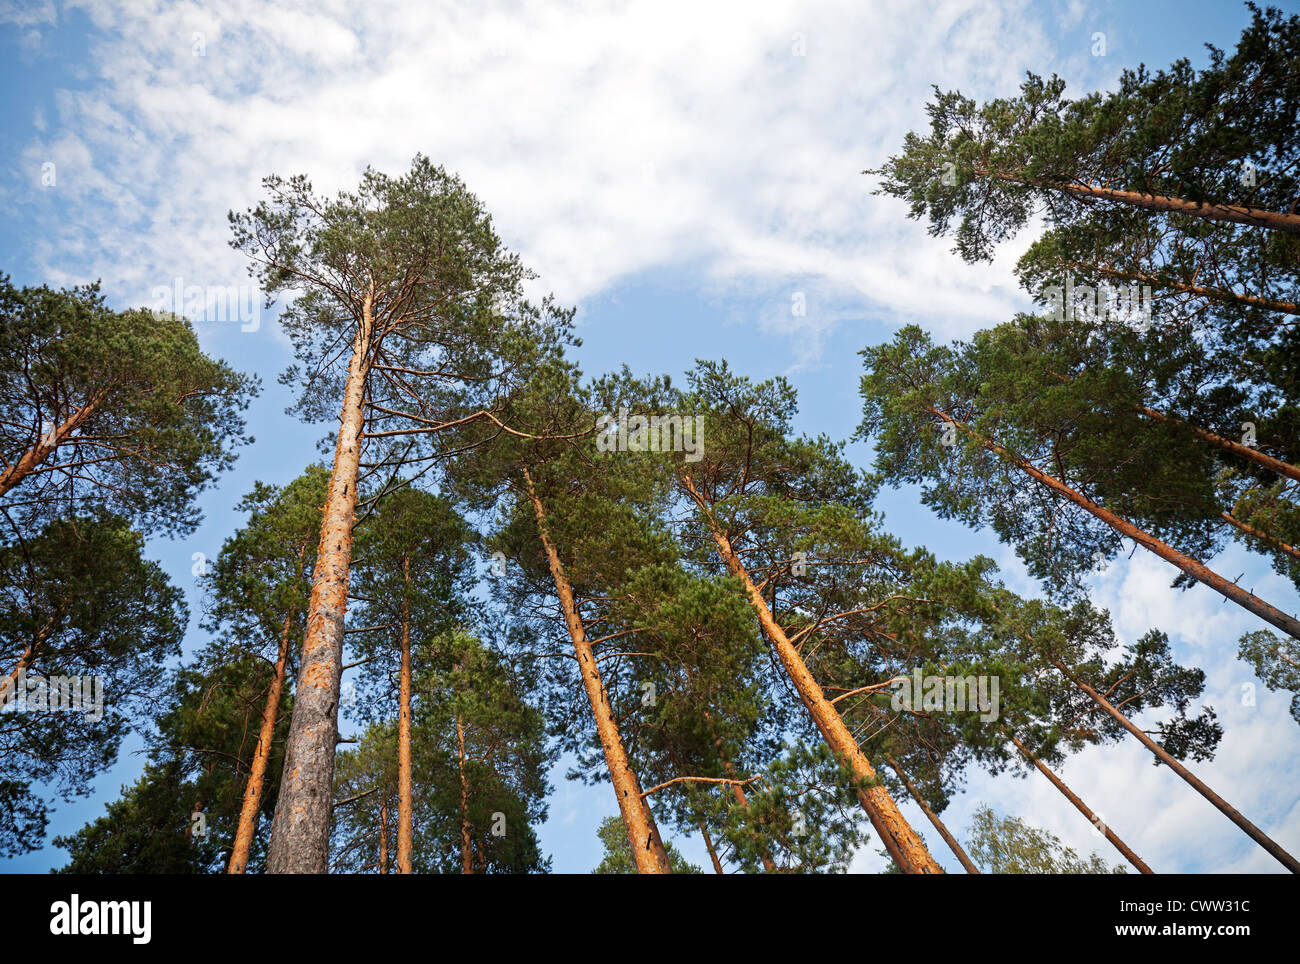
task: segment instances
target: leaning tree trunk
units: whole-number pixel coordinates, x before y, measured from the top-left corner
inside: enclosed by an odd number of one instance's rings
[[[885,756],[886,761],[897,774],[907,790],[969,874],[980,874],[981,872],[946,826],[928,804],[893,757]]]
[[[1203,442],[1231,453],[1241,458],[1252,462],[1280,475],[1300,481],[1300,467],[1291,464],[1268,455],[1257,448],[1226,438],[1195,425],[1172,417],[1148,406],[1138,405],[1134,409],[1152,420],[1179,426],[1188,430]]]
[[[1220,288],[1214,288],[1168,279],[1161,279],[1136,270],[1121,270],[1103,266],[1063,260],[1061,266],[1082,272],[1094,271],[1105,276],[1164,288],[1179,293],[1190,294],[1216,301],[1247,305],[1285,314],[1300,314],[1300,305],[1293,302],[1256,296]]]
[[[996,443],[980,435],[969,426],[941,410],[926,405],[925,411],[969,433],[985,448],[1003,457],[1031,477],[1174,566],[1192,578],[1202,583],[1295,638],[1300,639],[1300,621],[1219,575],[1195,559],[1180,552],[1123,518],[1099,505],[1058,479],[1047,474],[1027,460],[1015,455]]]
[[[703,821],[700,821],[697,825],[714,869],[715,873],[721,875],[726,873],[716,851],[714,845]]]
[[[1036,180],[1009,174],[992,172],[976,168],[974,172],[977,176],[991,176],[997,179],[1045,189],[1061,191],[1075,196],[1112,201],[1146,210],[1199,217],[1208,220],[1262,227],[1300,235],[1300,215],[1236,205],[1194,201],[1163,195],[1157,195],[1079,183]]]
[[[1158,759],[1172,770],[1293,873],[1300,873],[1300,862],[1280,846],[1200,780],[1092,687],[1075,677],[1060,663],[1054,660],[1054,665],[1117,722],[1141,741]]]
[[[412,753],[411,740],[411,660],[409,595],[410,587],[409,558],[403,557],[404,592],[402,608],[398,738],[398,799],[397,874],[411,874],[413,826]]]
[[[1237,518],[1227,511],[1221,513],[1221,517],[1229,524],[1244,534],[1294,558],[1300,561],[1300,549],[1285,542]]]
[[[1102,831],[1107,840],[1135,867],[1142,873],[1150,874],[1154,873],[1110,827],[1095,814],[1057,775],[1040,760],[1012,733],[1004,727],[1003,731],[1020,751],[1085,817],[1093,826]]]
[[[334,759],[339,736],[337,722],[344,634],[364,413],[369,338],[373,323],[370,297],[363,304],[363,321],[357,332],[344,393],[335,456],[324,513],[280,792],[272,825],[268,862],[268,873],[327,873]]]
[[[51,431],[40,437],[36,444],[24,452],[12,466],[0,473],[0,496],[4,495],[16,486],[42,463],[82,425],[98,408],[103,396],[100,394],[91,399],[87,404],[77,409],[63,422],[53,427]]]
[[[547,529],[545,512],[528,470],[524,468],[523,475],[534,511],[539,535],[557,591],[568,630],[574,646],[580,673],[597,725],[597,730],[629,839],[638,873],[663,874],[672,872],[667,855],[648,805],[644,799],[638,779],[630,763],[589,642],[576,607],[570,586]]]
[[[828,700],[808,669],[798,651],[775,620],[761,593],[756,587],[725,534],[717,524],[688,476],[683,480],[688,492],[704,512],[719,555],[730,572],[740,580],[766,634],[771,641],[782,665],[831,750],[848,766],[855,780],[871,784],[857,791],[860,802],[882,842],[900,869],[906,873],[943,873],[942,869],[930,854],[923,841],[902,815],[888,790],[879,782],[875,772],[838,712]]]
[[[246,786],[237,828],[227,872],[231,874],[245,873],[260,809],[266,771],[272,746],[285,678],[294,613],[290,608],[285,618],[272,679],[263,712],[258,739]],[[299,568],[305,551],[305,546],[299,557]]]

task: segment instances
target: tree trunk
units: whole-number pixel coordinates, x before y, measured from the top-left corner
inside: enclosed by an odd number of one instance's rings
[[[268,873],[327,873],[334,759],[339,736],[337,724],[341,669],[359,467],[373,304],[368,295],[363,305],[363,321],[357,332],[344,393],[334,462],[323,521],[280,791],[272,827],[268,863]]]
[[[898,763],[892,757],[886,756],[886,761],[897,774],[909,793],[969,874],[980,874],[981,872],[938,816],[930,807],[924,798],[920,795]]]
[[[637,873],[662,874],[672,873],[667,856],[648,805],[642,796],[641,787],[628,759],[600,674],[560,560],[547,532],[545,511],[526,467],[522,472],[536,518],[538,531],[557,590],[567,627],[574,645],[581,677],[596,721],[598,734],[632,848]]]
[[[1060,663],[1053,660],[1054,665],[1115,720],[1136,737],[1159,759],[1293,873],[1300,873],[1300,862],[1276,843],[1189,771],[1092,687],[1075,677]]]
[[[398,735],[398,811],[397,874],[411,874],[413,826],[412,755],[411,742],[411,663],[409,595],[410,583],[409,558],[403,557],[404,590],[401,632],[400,697]]]
[[[1037,481],[1051,489],[1190,576],[1295,638],[1300,639],[1300,621],[1220,576],[1198,561],[1176,550],[1114,513],[1096,504],[1074,489],[1039,469],[1027,460],[1013,454],[994,442],[981,436],[964,423],[936,408],[926,405],[924,410],[962,429],[978,440],[982,446],[1006,459]]]
[[[1300,549],[1285,542],[1249,524],[1238,519],[1228,512],[1224,512],[1220,514],[1225,521],[1245,534],[1265,543],[1300,561]]]
[[[0,473],[0,496],[4,495],[16,486],[59,447],[66,439],[84,423],[97,408],[103,397],[101,392],[77,410],[62,423],[40,438],[38,442],[23,453],[16,463]]]
[[[379,845],[379,874],[388,874],[388,839],[387,816],[387,807],[385,803],[381,803],[380,810]]]
[[[716,874],[723,875],[725,871],[717,854],[709,834],[708,833],[705,824],[701,821],[698,826],[711,861],[713,867]]]
[[[1152,870],[1100,819],[1083,802],[1054,772],[1026,748],[1024,744],[1012,733],[1004,727],[1003,731],[1020,751],[1085,817],[1095,827],[1101,830],[1105,836],[1128,861],[1142,873],[1153,874]]]
[[[1206,298],[1215,301],[1243,304],[1285,314],[1300,314],[1300,306],[1295,303],[1240,293],[1226,289],[1212,288],[1176,281],[1159,279],[1139,271],[1127,271],[1063,260],[1061,266],[1083,272],[1094,271],[1107,277],[1118,278]]]
[[[873,785],[857,791],[858,797],[882,842],[902,872],[940,874],[942,869],[930,854],[921,838],[909,825],[886,788],[878,783],[875,772],[841,717],[810,673],[797,650],[773,617],[765,601],[689,477],[684,477],[684,486],[704,512],[719,555],[729,571],[741,581],[762,625],[791,681],[830,748],[849,767],[856,781],[873,781]]]
[[[228,874],[241,874],[245,872],[260,810],[265,774],[272,746],[285,678],[294,611],[290,609],[286,614],[272,679],[263,712],[258,739],[246,786],[228,868]],[[305,545],[299,555],[299,572],[305,553]]]
[[[460,823],[462,866],[464,874],[473,874],[473,844],[469,814],[469,786],[465,766],[465,730],[462,717],[458,712],[456,722],[458,749],[458,765],[460,788]]]
[[[14,667],[7,675],[3,685],[0,685],[0,710],[16,697],[19,678],[33,663],[36,655],[45,639],[51,634],[62,611],[62,607],[49,617],[33,639],[25,648]]]
[[[1052,190],[1057,190],[1076,196],[1116,202],[1147,210],[1198,217],[1210,220],[1261,227],[1300,235],[1300,215],[1234,205],[1190,201],[1183,199],[1076,183],[1039,181],[1008,174],[996,173],[975,169],[977,176],[992,176],[997,179]]]
[[[1174,418],[1149,407],[1140,405],[1135,407],[1140,412],[1153,420],[1181,425],[1188,429],[1204,442],[1232,453],[1242,458],[1253,462],[1281,475],[1300,481],[1300,468],[1270,456],[1256,448],[1225,438],[1194,425]]]

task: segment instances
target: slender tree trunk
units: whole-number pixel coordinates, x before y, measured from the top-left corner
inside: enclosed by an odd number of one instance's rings
[[[385,803],[381,803],[380,810],[379,845],[379,873],[383,875],[388,873],[388,846],[387,807]]]
[[[731,784],[733,795],[738,804],[744,811],[748,812],[749,806],[746,794],[742,785],[738,782]],[[760,856],[765,872],[770,873],[776,871],[776,865],[771,856],[769,847],[764,843],[760,850]],[[729,779],[736,779],[735,771],[729,760],[723,758],[724,770]],[[764,822],[760,817],[760,823]]]
[[[1153,872],[1104,821],[1100,820],[1074,792],[1049,768],[1031,752],[1024,745],[1016,736],[1004,727],[1003,731],[1020,751],[1085,817],[1094,826],[1101,830],[1109,842],[1136,868],[1142,873],[1149,874]]]
[[[886,756],[886,761],[897,774],[910,794],[969,874],[980,874],[981,872],[946,826],[928,804],[924,798],[916,789],[906,774],[892,757]]]
[[[1208,220],[1256,226],[1300,235],[1300,215],[1235,205],[1190,201],[1178,198],[1076,183],[1039,181],[1011,175],[975,169],[977,176],[991,176],[997,179],[1052,190],[1058,190],[1075,196],[1112,201],[1147,210],[1200,217]]]
[[[82,425],[98,407],[104,396],[100,392],[83,406],[77,409],[63,422],[41,437],[37,443],[25,451],[15,463],[0,473],[0,496],[6,494],[30,474]]]
[[[1239,519],[1227,512],[1222,512],[1221,516],[1225,521],[1245,534],[1265,543],[1300,561],[1300,549],[1285,542]]]
[[[1222,449],[1244,459],[1255,463],[1281,475],[1300,480],[1300,468],[1270,456],[1255,447],[1234,441],[1145,405],[1133,404],[1133,410],[1155,421],[1179,426],[1189,431],[1203,442]],[[1069,376],[1056,372],[1051,373],[1064,383],[1072,380]]]
[[[1149,407],[1140,405],[1135,408],[1144,415],[1154,420],[1184,426],[1205,442],[1292,479],[1300,481],[1300,468],[1270,456],[1256,448],[1223,437],[1199,427],[1172,417]]]
[[[1032,478],[1051,489],[1190,576],[1295,638],[1300,639],[1300,621],[1217,574],[1198,561],[1176,550],[1114,513],[1093,502],[1074,489],[1039,469],[1027,460],[1013,454],[1001,446],[981,436],[966,424],[931,406],[925,406],[925,411],[968,432],[984,447],[1008,460]]]
[[[268,873],[327,873],[334,759],[338,738],[337,722],[345,619],[349,582],[359,463],[361,454],[368,352],[373,323],[371,298],[366,296],[344,390],[335,458],[326,502],[302,652],[300,670],[278,801],[272,825],[268,863]]]
[[[246,785],[228,869],[229,874],[241,874],[245,872],[260,810],[266,770],[271,752],[285,678],[291,633],[295,614],[292,608],[286,613],[272,679],[263,712],[258,739]],[[305,545],[299,555],[299,572],[305,553]]]
[[[1293,873],[1300,873],[1300,861],[1282,848],[1195,776],[1092,687],[1074,676],[1058,661],[1053,660],[1053,664],[1116,721],[1141,741],[1158,759],[1172,770]]]
[[[402,608],[399,722],[398,729],[398,819],[397,874],[411,874],[413,825],[412,753],[411,742],[411,660],[409,595],[410,585],[409,558],[403,557],[404,594]]]
[[[775,621],[768,606],[688,475],[683,480],[688,492],[704,512],[720,558],[730,572],[741,581],[761,624],[786,672],[830,748],[850,769],[855,780],[875,783],[857,791],[858,797],[882,842],[902,872],[940,874],[943,870],[930,854],[921,838],[906,821],[886,788],[878,782],[875,772],[838,712],[828,700],[783,630]]]
[[[456,722],[458,749],[458,765],[460,788],[460,828],[463,874],[473,874],[473,843],[469,815],[469,786],[465,766],[466,757],[465,744],[465,730],[462,717],[458,712]]]
[[[1211,288],[1175,281],[1159,279],[1139,271],[1127,271],[1063,260],[1062,266],[1083,272],[1094,271],[1105,276],[1161,287],[1181,293],[1191,294],[1217,301],[1243,304],[1285,314],[1300,314],[1300,306],[1293,302],[1272,299],[1240,293],[1227,289]]]
[[[547,531],[545,510],[537,494],[528,470],[524,468],[523,475],[535,514],[539,534],[557,590],[567,627],[574,645],[581,677],[596,721],[598,733],[629,839],[638,873],[657,874],[672,873],[669,862],[648,804],[642,796],[641,787],[628,759],[600,674],[560,560]]]
[[[734,798],[743,811],[748,812],[749,808],[746,791],[738,778],[734,767],[726,754],[722,737],[717,731],[712,715],[706,710],[704,716],[727,778],[734,781],[730,786]],[[764,843],[760,848],[760,856],[765,872],[771,873],[777,868],[771,857],[769,848]],[[756,832],[752,838],[759,842],[759,836]],[[760,824],[764,822],[760,817]]]
[[[17,686],[19,678],[32,664],[41,645],[53,630],[58,617],[62,613],[62,608],[48,618],[35,637],[26,647],[14,667],[7,675],[4,683],[0,685],[0,710],[17,696]]]
[[[701,821],[698,826],[715,872],[715,873],[721,875],[726,873],[717,854],[709,834],[708,833],[705,824]]]

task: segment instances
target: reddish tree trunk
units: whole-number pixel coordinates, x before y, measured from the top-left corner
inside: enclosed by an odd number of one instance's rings
[[[456,722],[458,749],[458,766],[460,786],[460,827],[463,874],[474,874],[473,853],[473,844],[469,814],[469,786],[465,766],[465,730],[462,717],[457,713]]]
[[[886,760],[895,771],[912,797],[969,874],[977,874],[981,872],[938,816],[918,792],[902,769],[892,757],[886,757]]]
[[[979,176],[992,176],[1000,180],[1060,191],[1076,196],[1112,201],[1147,210],[1200,217],[1208,220],[1249,225],[1300,235],[1300,215],[1235,205],[1190,201],[1184,199],[1077,183],[1037,181],[1009,174],[994,173],[976,168],[975,173]]]
[[[0,473],[0,496],[4,495],[30,474],[94,413],[102,399],[102,395],[97,395],[81,407],[77,409],[62,423],[40,438],[38,442],[24,453],[15,464]]]
[[[936,408],[925,406],[927,412],[968,432],[984,447],[1008,460],[1028,475],[1173,565],[1192,578],[1202,583],[1295,638],[1300,638],[1300,621],[1220,576],[1198,561],[1176,550],[1114,513],[1093,502],[1074,489],[999,445],[981,436],[964,423]]]
[[[544,507],[537,495],[529,472],[525,469],[523,475],[534,511],[539,534],[556,587],[564,616],[576,653],[579,671],[596,721],[598,733],[629,839],[638,873],[663,874],[672,873],[667,856],[648,805],[643,797],[639,781],[629,761],[590,645],[588,641],[560,560],[547,531]]]
[[[1172,770],[1293,873],[1300,873],[1300,862],[1281,847],[1195,776],[1092,687],[1075,677],[1059,662],[1053,661],[1054,665],[1096,703],[1104,711],[1142,742],[1158,759]]]
[[[266,770],[272,746],[285,677],[294,614],[291,609],[286,614],[272,680],[263,711],[258,739],[244,793],[236,834],[228,867],[228,874],[241,874],[245,872],[260,809]],[[298,556],[300,569],[305,551],[305,546]]]
[[[398,736],[398,811],[397,874],[412,874],[413,805],[411,733],[411,655],[409,597],[403,596],[401,635],[400,696]],[[409,559],[403,557],[404,594],[410,592]]]
[[[876,773],[839,714],[827,699],[803,661],[798,651],[775,620],[763,597],[734,551],[728,538],[717,525],[688,476],[683,480],[688,492],[705,513],[719,556],[730,572],[740,580],[766,634],[771,641],[778,657],[827,744],[838,757],[847,764],[856,780],[871,781],[876,784],[857,791],[858,797],[882,842],[902,872],[941,874],[942,869],[929,852],[921,838],[906,821],[886,788],[877,781]]]
[[[1025,747],[1018,737],[1004,729],[1011,741],[1020,751],[1085,817],[1095,827],[1102,831],[1107,840],[1135,867],[1142,873],[1150,874],[1154,873],[1097,815],[1049,768]]]

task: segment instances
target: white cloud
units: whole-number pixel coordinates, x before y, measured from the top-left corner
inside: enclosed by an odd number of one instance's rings
[[[75,217],[48,215],[34,254],[43,273],[56,282],[103,276],[112,295],[134,302],[177,275],[208,285],[242,281],[245,265],[227,246],[226,210],[256,203],[262,175],[307,172],[322,190],[350,186],[365,163],[395,173],[419,150],[461,174],[493,212],[506,238],[565,301],[582,301],[628,276],[667,265],[684,267],[704,282],[779,290],[795,279],[848,307],[826,318],[781,322],[811,361],[827,328],[846,312],[929,322],[941,335],[968,332],[1023,305],[1005,259],[994,266],[965,266],[890,199],[869,196],[875,182],[859,173],[896,150],[906,129],[922,123],[931,82],[984,94],[1012,91],[1024,70],[1051,59],[1042,32],[1022,6],[938,1],[925,13],[882,2],[793,4],[563,3],[542,5],[313,2],[271,6],[249,0],[227,4],[219,15],[186,2],[127,5],[81,0],[96,26],[90,71],[101,83],[58,99],[59,113],[25,150],[28,165],[61,156],[59,189],[76,202]]]

